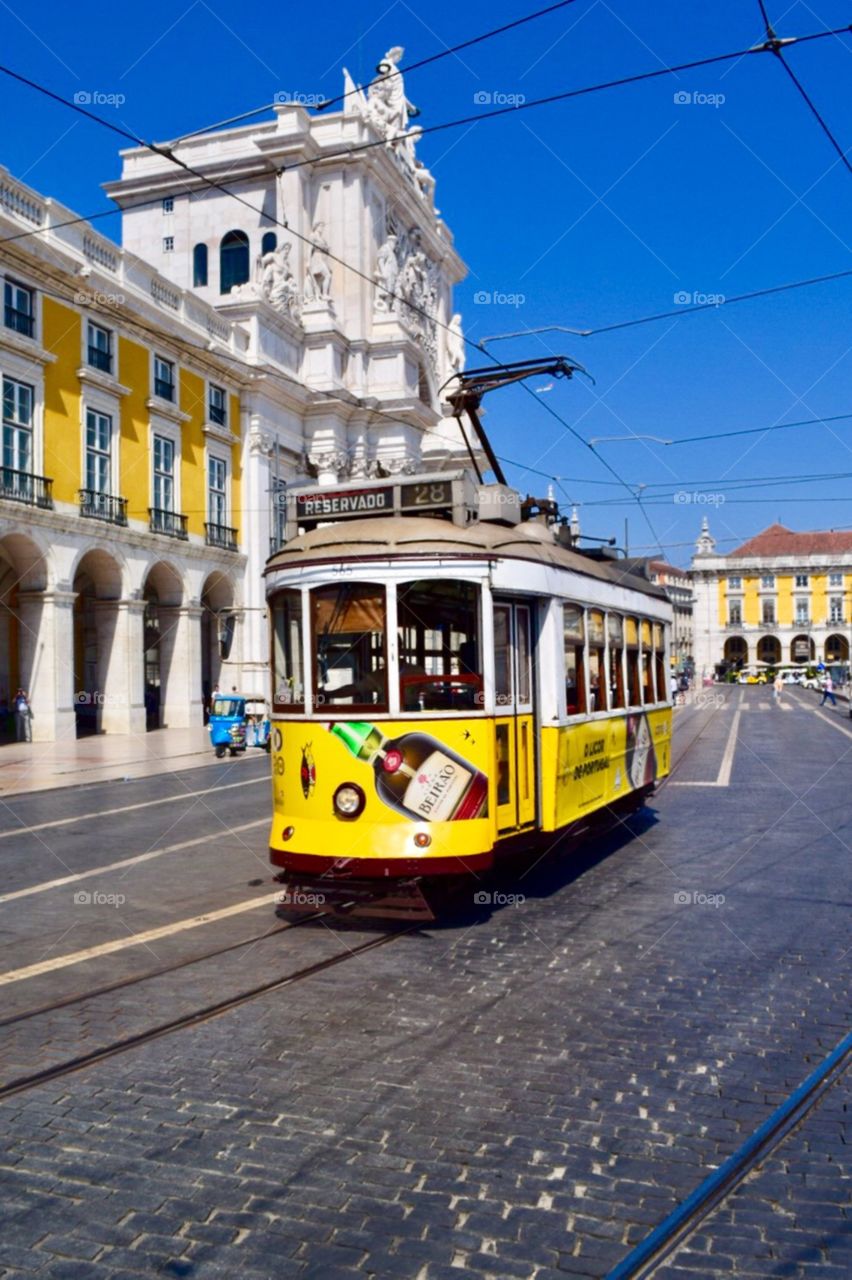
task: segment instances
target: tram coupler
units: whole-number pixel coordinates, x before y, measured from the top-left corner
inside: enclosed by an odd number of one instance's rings
[[[362,918],[432,922],[437,918],[424,894],[420,877],[401,880],[373,879],[341,879],[284,872],[275,877],[283,887],[276,908],[276,915],[283,919],[320,913],[330,916],[357,920]]]

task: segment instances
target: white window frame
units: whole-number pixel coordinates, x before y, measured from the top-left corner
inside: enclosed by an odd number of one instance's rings
[[[803,624],[808,624],[810,621],[810,602],[806,599],[796,599],[794,603],[794,624],[797,626]]]
[[[181,474],[182,470],[182,439],[180,427],[160,417],[154,417],[149,424],[148,454],[150,459],[149,480],[150,507],[154,508],[154,440],[155,436],[167,439],[172,443],[174,451],[174,475],[173,480],[174,514],[182,514]]]
[[[5,272],[2,277],[3,289],[3,313],[1,318],[3,331],[14,335],[27,341],[41,345],[41,315],[42,307],[39,303],[40,294],[36,286],[22,277],[13,272]],[[5,294],[7,286],[24,290],[31,295],[33,327],[33,332],[31,337],[15,329],[5,325]]]
[[[233,527],[231,517],[231,460],[226,450],[208,448],[205,452],[205,500],[206,522],[228,528]],[[221,521],[212,519],[211,503],[210,464],[213,460],[219,462],[224,466],[225,476],[225,518]]]
[[[162,198],[162,211],[164,215],[174,214],[174,198],[170,196]]]
[[[796,574],[794,577],[794,589],[799,590],[804,590],[810,587],[809,574]]]
[[[99,407],[89,404],[85,406],[84,415],[83,459],[81,473],[81,489],[90,490],[88,482],[88,417],[90,413],[109,420],[109,447],[107,451],[95,450],[99,454],[105,452],[109,462],[109,468],[108,487],[104,490],[93,489],[92,492],[99,493],[109,497],[117,497],[121,495],[116,489],[116,482],[117,478],[115,459],[116,420],[114,415]]]
[[[845,601],[842,595],[829,596],[829,624],[840,623],[844,622]],[[835,606],[837,606],[839,616],[834,618]]]
[[[742,575],[732,575],[727,578],[727,586],[729,590],[740,591],[742,590]]]
[[[174,239],[174,235],[171,235],[163,237],[163,253],[173,253],[175,250]]]
[[[121,470],[120,472],[121,400],[119,395],[87,383],[83,386],[80,405],[80,489],[86,489],[87,413],[89,409],[110,417],[112,422],[111,443],[111,494],[116,497],[122,497]]]
[[[206,394],[207,398],[206,407],[206,415],[205,420],[224,431],[230,430],[230,407],[229,403],[230,395],[227,388],[219,384],[208,381],[206,385]],[[225,420],[222,424],[217,423],[212,417],[211,412],[212,392],[214,389],[223,393]]]
[[[151,367],[150,380],[151,396],[165,404],[170,404],[178,408],[180,396],[180,368],[179,363],[175,358],[160,351],[151,351]],[[168,400],[158,394],[156,389],[157,375],[157,365],[158,361],[171,367],[172,374],[173,398]]]
[[[828,578],[828,583],[829,587],[843,587],[844,583],[844,575],[842,571],[834,571],[829,573]]]
[[[81,316],[82,324],[82,356],[81,361],[82,367],[92,370],[96,375],[118,381],[119,343],[118,332],[115,328],[103,323],[101,319],[83,312]],[[89,325],[93,325],[110,335],[110,349],[112,360],[112,367],[110,372],[103,370],[89,362]]]
[[[33,390],[33,403],[32,424],[33,474],[44,477],[44,441],[43,422],[44,400],[44,378],[43,367],[39,364],[15,353],[0,350],[0,394],[2,390],[2,379],[6,378],[30,386]],[[2,410],[0,406],[0,418],[2,418]],[[0,448],[0,460],[2,460],[2,452]]]

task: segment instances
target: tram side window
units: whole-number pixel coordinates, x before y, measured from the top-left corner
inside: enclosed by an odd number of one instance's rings
[[[449,580],[421,580],[399,586],[397,594],[400,707],[406,712],[445,710],[482,710],[482,685],[479,620],[480,612],[480,590],[476,584]]]
[[[638,623],[635,618],[627,617],[625,621],[625,641],[627,664],[627,688],[628,706],[641,706],[641,698],[639,660],[639,636]]]
[[[362,707],[374,711],[387,711],[387,677],[385,648],[386,600],[384,587],[371,584],[343,583],[314,589],[311,593],[311,621],[315,698],[318,706]]]
[[[644,620],[641,623],[641,667],[642,689],[642,702],[646,705],[653,704],[655,700],[653,660],[653,653],[651,639],[651,623]]]
[[[273,704],[276,711],[304,711],[304,669],[302,647],[302,601],[301,592],[297,590],[286,590],[275,595],[270,602],[272,620]]]
[[[608,709],[607,685],[607,674],[605,658],[605,629],[603,612],[590,610],[588,614],[589,676],[590,711],[604,711]]]
[[[566,695],[566,711],[568,716],[586,714],[586,690],[584,652],[584,618],[582,608],[565,604],[563,612],[564,655]]]
[[[610,705],[612,709],[622,708],[626,706],[625,695],[624,670],[623,656],[624,650],[624,633],[623,620],[620,615],[608,613],[607,622],[609,645],[609,675]]]
[[[666,678],[665,649],[665,635],[663,625],[656,622],[653,627],[655,669],[657,700],[662,701],[667,699],[669,688]]]

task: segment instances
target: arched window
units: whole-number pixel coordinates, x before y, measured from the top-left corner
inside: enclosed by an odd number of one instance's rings
[[[267,253],[274,252],[277,248],[277,234],[273,231],[269,231],[263,234],[261,245],[261,254],[266,255]]]
[[[205,287],[208,283],[208,250],[207,245],[203,243],[199,243],[194,246],[193,251],[193,287]]]
[[[220,247],[220,293],[228,294],[234,286],[248,282],[250,268],[248,236],[243,231],[231,230],[223,237]]]

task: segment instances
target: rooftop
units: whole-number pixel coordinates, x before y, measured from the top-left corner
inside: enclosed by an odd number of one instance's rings
[[[791,530],[779,523],[774,523],[729,553],[726,558],[739,558],[785,556],[804,556],[822,554],[833,555],[852,551],[852,531],[817,531],[799,532]]]

